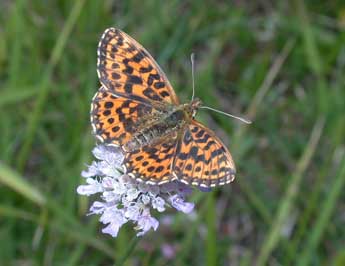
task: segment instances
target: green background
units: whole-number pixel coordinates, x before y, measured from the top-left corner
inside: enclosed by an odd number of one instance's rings
[[[0,1],[0,265],[158,265],[345,265],[345,158],[345,3],[341,1],[152,1],[93,1],[89,0],[63,1],[4,1]],[[193,51],[196,55],[195,92],[207,105],[251,118],[254,124],[247,125],[206,110],[199,111],[198,118],[215,130],[232,152],[238,172],[235,182],[208,193],[195,192],[190,200],[196,201],[195,215],[191,217],[169,210],[170,224],[161,224],[158,230],[136,240],[131,223],[125,225],[116,239],[100,233],[101,227],[96,217],[86,216],[89,204],[86,197],[76,196],[76,187],[84,181],[79,174],[92,159],[91,151],[95,144],[89,121],[90,101],[99,86],[96,70],[96,48],[102,32],[111,26],[121,28],[149,50],[165,71],[182,102],[187,102],[192,95],[190,57]],[[167,244],[174,251],[171,257],[164,255],[163,249]]]

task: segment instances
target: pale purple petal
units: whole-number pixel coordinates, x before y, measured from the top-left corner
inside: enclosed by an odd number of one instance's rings
[[[161,212],[165,211],[165,203],[164,199],[158,196],[154,198],[153,198],[152,202],[152,206],[153,208],[159,210],[157,211]]]
[[[140,192],[138,189],[133,187],[133,188],[128,189],[126,195],[128,201],[132,201],[134,200],[139,196]]]
[[[82,177],[86,178],[102,175],[102,171],[99,168],[99,166],[97,162],[92,162],[92,163],[88,168],[87,170],[82,171],[81,176],[82,174]]]
[[[101,168],[102,174],[104,176],[109,176],[115,178],[117,178],[122,175],[119,170],[117,166],[113,164],[109,164],[108,162],[103,161],[99,163],[99,168]]]
[[[125,194],[127,191],[127,187],[122,183],[118,181],[114,180],[112,184],[112,189],[114,193],[121,195]]]
[[[81,195],[86,195],[88,196],[93,194],[98,193],[103,191],[103,189],[100,183],[96,180],[91,178],[87,178],[87,181],[88,185],[81,185],[77,187],[77,193]]]
[[[96,201],[95,201],[90,208],[90,213],[88,214],[99,214],[103,213],[106,207],[106,204],[102,202]]]
[[[129,201],[126,196],[123,196],[121,200],[122,205],[125,207],[131,206],[132,202],[133,201]]]
[[[121,149],[113,147],[108,147],[110,148],[106,154],[104,160],[110,164],[117,166],[115,167],[119,167],[123,168],[122,167],[121,163],[122,164],[124,157],[122,151],[121,153]]]
[[[135,229],[138,230],[142,230],[136,234],[138,235],[136,236],[141,236],[143,235],[152,228],[155,232],[156,231],[159,225],[159,224],[158,220],[150,216],[150,214],[145,214],[147,215],[142,215],[138,220],[138,224]]]
[[[176,209],[185,213],[191,213],[194,208],[194,203],[186,202],[185,202],[183,198],[182,198],[178,195],[174,195],[170,197],[170,201],[172,206]]]
[[[128,209],[125,212],[125,217],[129,219],[134,221],[138,220],[138,219],[140,215],[140,206],[137,204],[135,204],[126,208]]]
[[[113,237],[117,237],[120,227],[121,229],[122,224],[114,223],[110,223],[109,225],[102,229],[102,232],[105,234],[109,234]]]
[[[119,194],[115,193],[112,191],[105,191],[104,193],[103,191],[102,197],[104,200],[104,201],[108,202],[112,202],[117,203],[121,200],[121,196]]]
[[[133,183],[133,179],[129,176],[125,174],[121,175],[123,176],[118,177],[118,180],[119,182],[127,185],[127,184],[131,184]]]
[[[124,211],[120,209],[117,209],[117,207],[107,207],[100,218],[100,222],[101,222],[104,224],[115,222],[119,224],[123,224],[123,223],[127,222],[127,220],[124,215]]]
[[[107,176],[103,178],[101,183],[104,188],[108,190],[110,190],[114,188],[115,184],[116,183],[117,183],[115,179],[108,176]]]
[[[92,151],[93,154],[98,160],[105,161],[107,157],[109,152],[111,152],[111,147],[109,147],[105,145],[97,145]]]
[[[151,197],[145,194],[142,194],[140,197],[141,202],[145,205],[149,204],[151,200]]]

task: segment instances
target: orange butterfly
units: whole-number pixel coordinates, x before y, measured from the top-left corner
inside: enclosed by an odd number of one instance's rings
[[[198,109],[201,105],[201,101],[196,99],[186,104],[181,104],[166,76],[152,57],[142,46],[124,32],[114,28],[108,28],[102,36],[98,48],[98,56],[97,71],[102,86],[93,98],[91,105],[91,123],[96,136],[100,141],[109,145],[120,146],[124,152],[125,156],[124,163],[127,174],[136,179],[151,184],[161,184],[175,180],[202,187],[212,187],[229,183],[235,179],[235,167],[230,153],[221,141],[216,137],[214,132],[203,125],[194,118]]]

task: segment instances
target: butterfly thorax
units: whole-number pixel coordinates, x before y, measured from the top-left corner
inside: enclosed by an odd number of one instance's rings
[[[190,103],[184,104],[178,106],[174,106],[163,112],[158,115],[151,115],[147,117],[143,117],[138,123],[138,130],[132,137],[122,148],[127,152],[134,151],[143,147],[156,145],[164,140],[165,142],[174,141],[178,137],[179,133],[183,131],[185,127],[189,125],[194,118],[197,110],[201,103],[197,98]]]

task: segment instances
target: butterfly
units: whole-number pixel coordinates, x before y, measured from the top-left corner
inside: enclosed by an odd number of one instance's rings
[[[137,180],[150,184],[161,184],[177,180],[187,184],[207,188],[232,182],[235,176],[235,166],[231,154],[214,132],[196,120],[195,116],[201,104],[200,99],[194,99],[190,103],[180,104],[179,100],[165,74],[147,50],[127,34],[117,28],[108,28],[103,34],[99,43],[98,52],[97,71],[101,86],[93,98],[91,105],[91,122],[94,134],[102,143],[120,147],[124,153],[124,161],[125,173]]]

